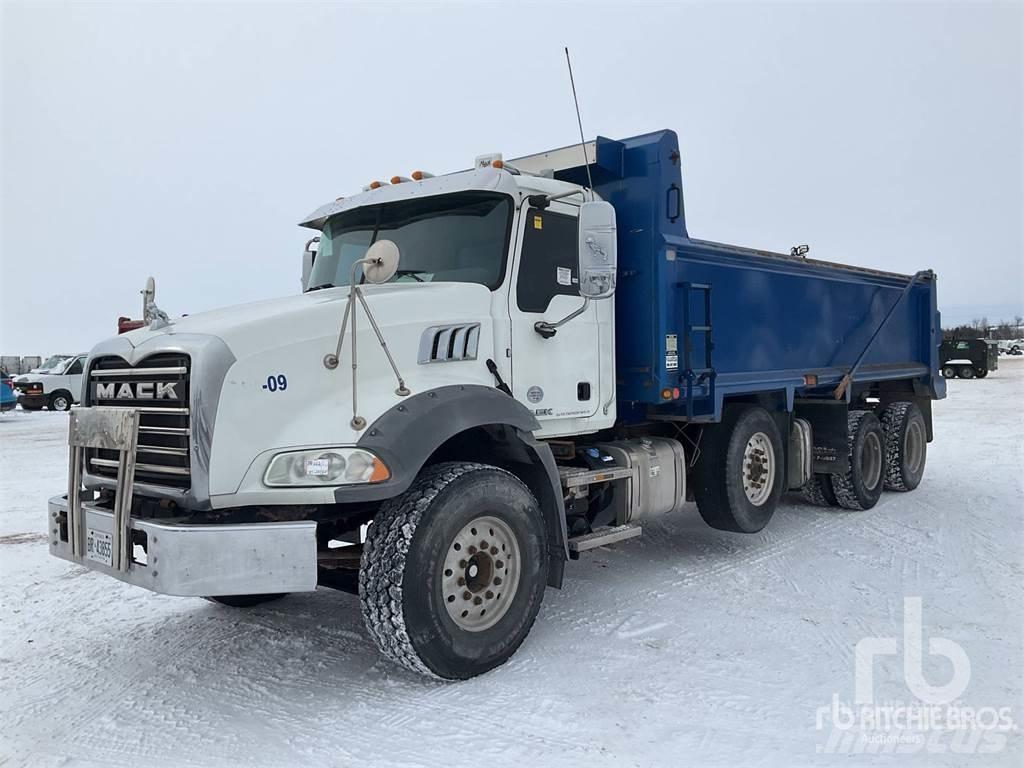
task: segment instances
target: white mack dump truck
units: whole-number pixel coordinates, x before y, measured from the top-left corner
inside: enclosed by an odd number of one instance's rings
[[[446,679],[469,678],[509,659],[529,632],[547,586],[560,587],[566,562],[587,550],[640,535],[642,516],[670,513],[694,497],[706,522],[719,529],[751,533],[766,525],[784,490],[800,488],[816,502],[863,510],[876,502],[883,489],[912,490],[920,480],[931,429],[930,400],[942,396],[934,339],[934,275],[905,276],[692,240],[683,224],[678,142],[670,130],[618,141],[604,139],[505,162],[498,156],[481,156],[473,169],[437,177],[417,171],[325,205],[302,222],[319,233],[319,248],[306,247],[301,295],[172,319],[149,306],[146,327],[103,341],[89,352],[80,407],[70,413],[68,492],[49,500],[50,553],[146,589],[244,607],[325,585],[358,593],[369,633],[385,656],[413,670]],[[776,311],[800,285],[800,300],[785,313]],[[785,324],[796,310],[808,318],[796,329]],[[826,303],[842,300],[843,313],[827,311]]]

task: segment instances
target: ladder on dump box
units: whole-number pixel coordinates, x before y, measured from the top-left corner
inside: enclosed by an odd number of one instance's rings
[[[714,409],[716,372],[712,366],[712,355],[711,284],[684,282],[680,284],[683,290],[683,368],[681,375],[686,385],[686,394],[685,401],[687,418],[694,418],[694,388],[707,382],[707,396],[712,411]],[[695,334],[704,334],[703,367],[694,367],[694,344]],[[693,324],[691,310],[695,294],[699,295],[698,301],[703,303],[703,323]]]

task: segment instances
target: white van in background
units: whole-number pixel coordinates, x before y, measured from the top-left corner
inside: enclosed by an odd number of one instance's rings
[[[13,386],[18,396],[18,404],[26,411],[41,410],[44,406],[54,411],[67,411],[81,399],[82,377],[86,356],[82,354],[70,357],[54,356],[33,372],[16,377],[13,382]]]

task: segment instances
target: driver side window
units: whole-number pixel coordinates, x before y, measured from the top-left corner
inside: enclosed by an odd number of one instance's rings
[[[555,295],[579,296],[578,263],[578,221],[576,217],[531,207],[526,213],[526,221],[517,282],[517,305],[522,312],[545,313]]]
[[[84,358],[79,357],[71,364],[65,373],[65,375],[72,375],[81,374],[83,371],[83,364]]]

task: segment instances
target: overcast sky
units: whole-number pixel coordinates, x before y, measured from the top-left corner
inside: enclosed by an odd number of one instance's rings
[[[302,244],[309,235],[295,223],[326,200],[356,192],[367,182],[420,168],[439,173],[467,167],[476,155],[496,150],[512,157],[572,143],[577,131],[561,46],[572,49],[585,131],[616,138],[667,127],[679,132],[687,219],[691,236],[774,249],[810,242],[814,257],[907,272],[930,266],[940,274],[940,302],[949,318],[1024,314],[1022,4],[594,5],[374,6],[267,4],[18,4],[2,3],[2,237],[0,353],[25,355],[83,351],[114,332],[117,315],[138,316],[144,278],[156,276],[159,304],[172,315],[297,292]]]

